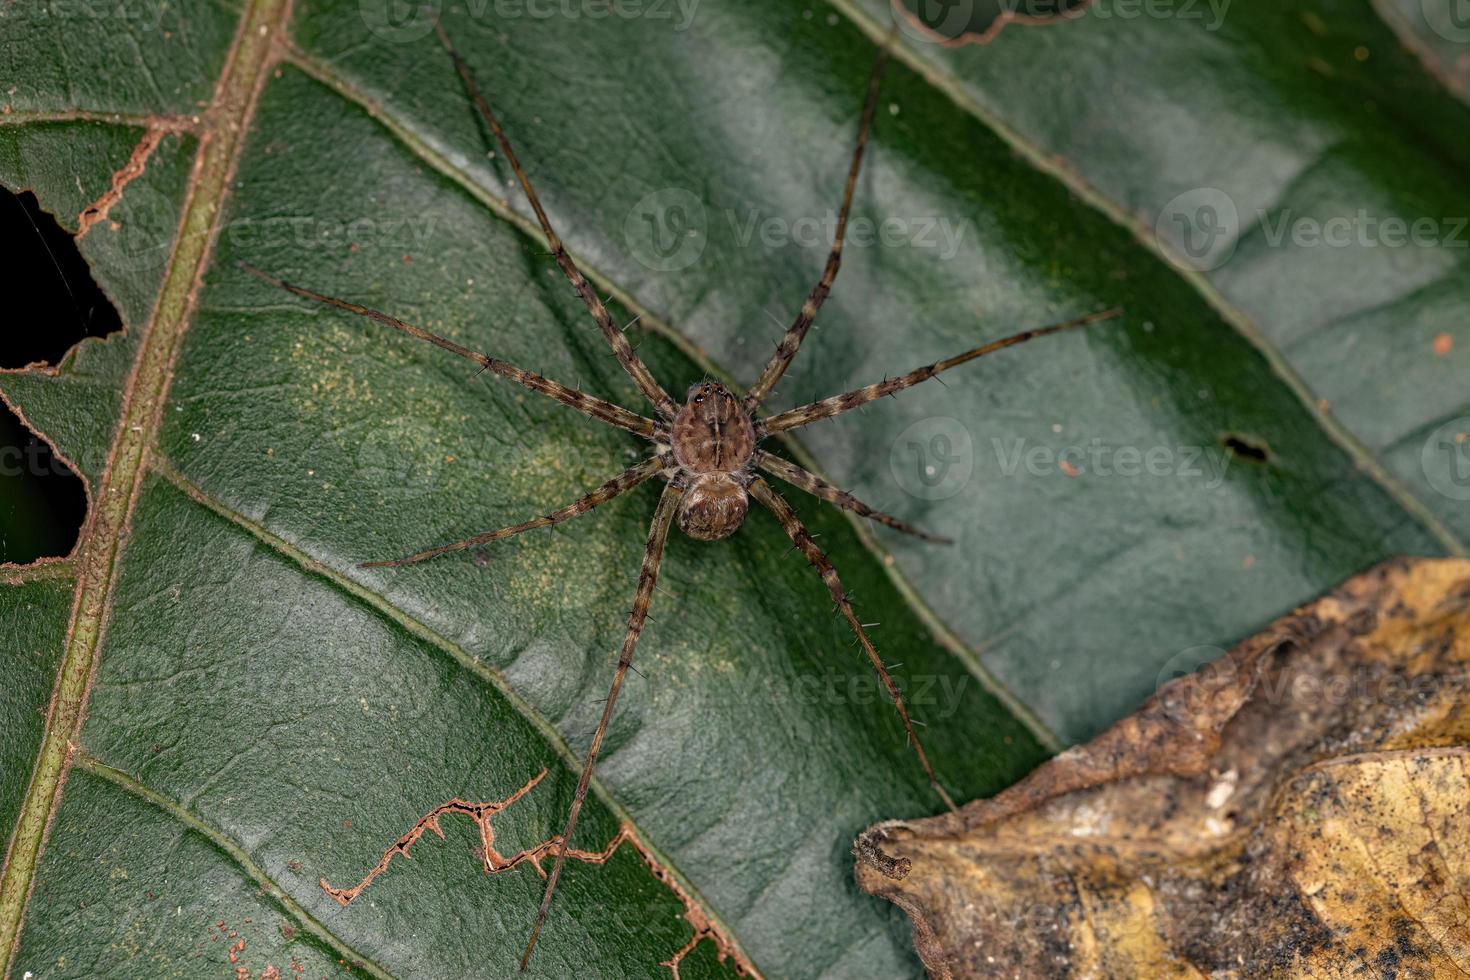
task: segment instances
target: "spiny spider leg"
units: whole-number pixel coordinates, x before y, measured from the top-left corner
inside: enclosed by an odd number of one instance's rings
[[[762,435],[767,435],[804,426],[819,420],[839,415],[870,402],[921,383],[944,371],[993,352],[1042,336],[1087,325],[1118,316],[1123,310],[1115,308],[1061,323],[1025,331],[981,346],[956,356],[917,369],[907,374],[792,409],[763,421]]]
[[[546,395],[593,419],[625,430],[645,438],[654,438],[656,426],[655,422],[612,403],[586,394],[517,367],[503,360],[474,351],[379,311],[326,295],[280,280],[245,262],[239,261],[236,265],[262,281],[302,297],[335,307],[379,322],[477,363],[485,370],[515,382],[530,390]]]
[[[556,525],[585,513],[641,484],[661,471],[668,461],[656,456],[643,461],[598,487],[571,504],[534,519],[397,559],[363,563],[359,567],[365,568],[405,566],[456,551],[511,537],[529,530]]]
[[[817,497],[830,502],[841,508],[932,543],[953,544],[952,539],[930,534],[914,527],[906,522],[870,507],[843,490],[789,461],[762,451],[757,453],[756,463],[759,468]]]
[[[823,273],[759,377],[746,393],[743,404],[746,412],[752,412],[785,373],[830,291],[840,268],[847,223],[880,87],[893,36],[891,31],[879,53],[871,72],[866,99],[854,153],[851,161],[834,235],[834,241]]]
[[[888,672],[847,598],[835,569],[787,502],[758,476],[748,487],[749,493],[775,515],[787,535],[819,574],[838,607],[854,632],[898,711],[910,742],[934,790],[952,811],[958,812],[958,808],[938,780],[915,732],[899,689]]]
[[[580,272],[553,227],[519,160],[488,103],[480,91],[468,67],[452,44],[443,26],[435,16],[434,24],[439,40],[452,60],[467,92],[504,153],[525,193],[556,261],[596,322],[623,368],[660,415],[671,417],[677,410],[677,406],[637,355],[591,285]]]
[[[577,820],[603,740],[627,671],[646,621],[669,529],[685,491],[671,481],[666,485],[651,523],[633,606],[630,612],[627,630],[610,690],[604,704],[601,717],[588,750],[563,833],[557,848],[555,863],[547,882],[530,937],[520,962],[521,971],[525,970],[546,917],[554,890],[559,879]]]

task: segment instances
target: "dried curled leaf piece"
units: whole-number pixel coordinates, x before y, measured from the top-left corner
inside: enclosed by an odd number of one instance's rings
[[[1470,973],[1470,561],[1414,560],[1383,565],[1285,618],[1199,672],[1167,684],[1139,710],[1085,746],[1067,751],[1000,795],[929,820],[884,823],[867,831],[855,845],[858,883],[909,912],[920,954],[933,977],[1442,977]]]

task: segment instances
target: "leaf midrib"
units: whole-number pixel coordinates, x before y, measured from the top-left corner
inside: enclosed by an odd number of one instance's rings
[[[77,582],[62,658],[36,761],[18,817],[0,884],[0,960],[9,968],[19,950],[22,925],[46,839],[62,797],[66,775],[80,734],[96,658],[103,641],[123,542],[161,417],[161,408],[171,381],[171,366],[188,323],[200,279],[211,254],[218,215],[259,92],[272,62],[272,44],[289,17],[289,0],[251,0],[243,6],[237,30],[206,115],[209,120],[180,210],[180,221],[158,299],[149,322],[143,326],[139,350],[124,390],[117,430],[78,547]]]
[[[193,290],[209,259],[212,236],[179,235],[165,285],[132,375],[117,440],[98,494],[99,513],[89,522],[85,555],[79,563],[78,599],[69,630],[59,698],[53,703],[40,758],[15,839],[18,846],[38,797],[37,782],[65,718],[80,720],[92,662],[100,648],[120,546],[119,531],[131,513],[134,492],[117,501],[110,494],[141,486],[157,427],[156,408],[167,392],[168,379],[156,373],[169,364],[192,311]],[[204,166],[190,187],[181,216],[184,230],[201,221],[212,232],[228,189],[223,179],[238,157],[259,85],[271,63],[268,34],[256,39],[254,28],[281,14],[279,28],[290,15],[284,0],[255,0],[242,11],[240,33],[220,83],[234,82],[234,94],[249,93],[238,105],[216,99],[233,110],[222,117],[231,121],[208,128],[214,135],[233,129],[215,155],[216,168]],[[1326,436],[1340,448],[1406,512],[1456,555],[1468,550],[1351,432],[1320,410],[1313,393],[1245,313],[1217,291],[1205,276],[1178,273],[1265,357],[1275,373],[1298,396]],[[1037,171],[1051,177],[1116,224],[1128,229],[1145,250],[1167,259],[1163,249],[1107,197],[1076,174],[1054,165],[1038,148],[973,101],[944,73],[899,45],[895,57],[1014,148]],[[350,87],[299,51],[290,48],[289,61],[370,112],[420,158],[455,179],[493,212],[535,239],[540,229],[464,174],[425,155],[421,141],[401,139],[409,131],[366,98],[352,98]],[[943,624],[893,563],[880,560],[887,554],[863,524],[846,514],[865,546],[875,553],[902,596],[934,632],[1019,717],[1031,723],[1030,711],[1019,705],[979,665],[978,656]],[[15,955],[25,903],[13,907],[16,875],[24,875],[26,898],[43,841],[38,835],[30,861],[9,862],[0,892],[0,945],[7,946],[7,962]],[[631,296],[592,269],[588,275],[630,309],[643,312],[643,322],[712,374],[728,378],[685,334],[642,308]],[[873,40],[881,40],[885,29],[849,0],[828,1]],[[364,596],[407,629],[411,620],[377,596],[334,577],[335,584]],[[548,725],[503,682],[488,678],[538,729]],[[60,785],[44,802],[42,816],[47,823],[60,798]],[[570,757],[564,743],[553,729],[542,732],[559,754]],[[139,439],[127,438],[129,423],[142,416],[146,421]],[[233,75],[243,57],[255,67],[244,81]],[[57,713],[68,691],[81,695],[73,709]],[[614,812],[626,816],[600,785],[597,792]],[[454,645],[424,628],[428,638],[445,650]],[[224,508],[219,513],[244,525],[243,519]],[[810,455],[790,443],[810,468]],[[66,683],[82,665],[81,682]],[[58,780],[68,760],[55,767]],[[201,189],[215,173],[220,180]],[[177,475],[159,468],[173,483]]]

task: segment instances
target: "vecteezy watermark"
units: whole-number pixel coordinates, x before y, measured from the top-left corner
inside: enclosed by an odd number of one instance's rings
[[[1236,689],[1241,682],[1241,667],[1230,659],[1224,649],[1211,645],[1198,645],[1182,650],[1170,657],[1161,667],[1157,675],[1155,689],[1164,691],[1164,707],[1169,714],[1178,718],[1194,718],[1208,713],[1217,697]],[[1187,677],[1191,679],[1170,687],[1171,683]]]
[[[1131,21],[1141,19],[1199,21],[1204,30],[1214,32],[1222,27],[1234,0],[1094,0],[1091,4],[1078,11],[1077,16],[1109,20]],[[1045,0],[1000,0],[1003,7],[1045,4]]]
[[[155,31],[159,29],[165,14],[173,4],[166,0],[46,0],[46,2],[25,3],[6,6],[5,19],[11,21],[22,18],[35,20],[52,19],[59,22],[92,20],[99,21],[125,22],[130,30]]]
[[[0,446],[0,478],[64,476],[77,476],[72,468],[48,446],[35,439],[27,439],[25,445],[12,445]]]
[[[364,486],[409,487],[425,488],[437,484],[442,479],[445,469],[454,464],[454,457],[443,453],[434,426],[410,419],[398,419],[395,425],[374,426],[354,451],[355,479]]]
[[[406,43],[423,37],[431,33],[441,10],[443,0],[358,0],[359,15],[369,31],[380,39],[392,43]]]
[[[1163,690],[1172,682],[1188,676],[1190,681],[1172,688],[1166,696],[1170,709],[1192,716],[1208,711],[1214,698],[1249,688],[1250,699],[1277,707],[1296,709],[1339,708],[1354,704],[1405,705],[1431,697],[1441,685],[1439,677],[1430,673],[1410,677],[1385,665],[1363,664],[1347,670],[1324,669],[1319,663],[1289,662],[1278,669],[1261,670],[1249,662],[1230,658],[1223,649],[1215,646],[1194,646],[1176,653],[1162,667],[1157,677],[1156,690]]]
[[[1190,482],[1204,490],[1214,490],[1223,485],[1233,454],[1217,446],[1183,445],[1136,446],[1107,444],[1097,437],[1084,444],[1065,445],[1033,444],[1023,437],[992,437],[991,445],[998,472],[1003,478],[1023,474],[1034,477],[1168,478]],[[954,417],[934,416],[915,422],[900,433],[890,446],[890,470],[901,488],[916,498],[937,501],[955,496],[968,484],[974,474],[976,459],[972,436],[967,427]]]
[[[487,0],[468,0],[467,6],[473,16],[480,16],[488,5],[497,20],[522,19],[541,20],[558,19],[599,21],[610,18],[633,20],[671,21],[676,32],[686,31],[692,23],[700,0]]]
[[[1429,218],[1423,216],[1412,221],[1398,216],[1379,217],[1362,208],[1350,215],[1338,215],[1323,219],[1312,216],[1298,216],[1288,208],[1276,215],[1258,214],[1265,242],[1273,248],[1288,243],[1297,248],[1383,248],[1394,249],[1407,247],[1464,249],[1470,246],[1470,217]]]
[[[911,40],[928,43],[954,38],[972,28],[975,0],[890,0],[890,12],[898,28]]]
[[[1155,686],[1156,690],[1175,680],[1198,673],[1208,665],[1219,662],[1227,654],[1224,649],[1211,645],[1200,645],[1184,649],[1170,657],[1159,670]]]
[[[1155,223],[1155,238],[1164,254],[1178,265],[1199,272],[1211,271],[1225,264],[1234,253],[1240,230],[1239,213],[1234,201],[1226,192],[1217,188],[1207,187],[1190,190],[1171,199],[1160,212]]]
[[[113,211],[88,234],[96,249],[98,265],[139,274],[160,273],[169,258],[176,234],[179,203],[170,199],[150,185],[140,180],[129,185],[125,197]]]
[[[1072,478],[1087,475],[1098,477],[1173,477],[1199,481],[1203,489],[1214,490],[1222,485],[1230,463],[1230,454],[1216,447],[1180,445],[1158,445],[1145,448],[1131,445],[1110,445],[1095,437],[1085,445],[1054,446],[1043,444],[1029,445],[1023,437],[1005,439],[993,437],[991,442],[1001,474],[1008,477],[1023,472],[1031,476],[1047,476],[1060,473]]]
[[[889,216],[878,221],[860,216],[850,219],[845,232],[844,245],[850,248],[867,248],[875,246],[934,250],[943,261],[957,256],[965,233],[975,231],[975,222],[969,218],[953,219],[945,216],[925,215],[921,216]],[[824,250],[830,248],[835,236],[838,218],[835,209],[820,216],[807,216],[790,219],[774,216],[763,216],[758,209],[752,208],[742,213],[727,209],[725,216],[737,246],[745,248],[758,238],[763,247],[774,249],[793,246]]]
[[[660,272],[678,271],[695,263],[704,252],[708,239],[708,223],[706,209],[701,199],[689,190],[677,186],[658,190],[642,197],[625,216],[623,232],[626,245],[633,257],[648,269]]]
[[[243,218],[229,222],[221,229],[220,237],[234,246],[244,249],[259,248],[270,245],[286,245],[302,248],[331,248],[351,245],[382,244],[412,248],[421,245],[436,233],[440,217],[432,214],[418,214],[402,218],[379,218],[364,216],[346,220],[316,215],[276,216],[261,218]]]
[[[973,441],[967,428],[955,418],[935,416],[914,423],[901,432],[890,448],[890,470],[901,488],[916,498],[934,501],[952,498],[967,485],[973,474],[975,459]]]
[[[628,251],[644,266],[658,272],[678,271],[693,265],[703,254],[711,234],[709,210],[696,194],[682,187],[667,187],[645,195],[625,214],[623,232]],[[891,216],[878,220],[860,216],[850,219],[845,232],[845,244],[850,250],[874,247],[928,249],[946,261],[957,256],[966,235],[976,229],[973,219],[931,215],[915,216]],[[793,218],[764,215],[758,207],[743,210],[727,209],[722,213],[723,228],[736,246],[743,249],[756,244],[768,250],[795,247],[826,253],[835,238],[838,216],[836,211]]]
[[[1421,451],[1421,468],[1430,485],[1441,494],[1453,500],[1470,502],[1470,417],[1462,417],[1439,426],[1426,440]]]
[[[1421,13],[1427,26],[1442,38],[1455,43],[1470,43],[1470,0],[1420,0]]]
[[[777,704],[792,704],[834,708],[846,706],[888,704],[891,699],[876,672],[834,672],[783,678],[765,674],[745,698]],[[952,717],[958,710],[972,678],[963,674],[915,674],[898,678],[906,706],[929,721]]]
[[[247,253],[271,246],[286,246],[303,249],[343,248],[354,245],[384,245],[409,251],[422,245],[438,231],[440,217],[429,213],[402,218],[363,217],[347,219],[309,215],[234,219],[219,229],[220,239]],[[176,205],[151,188],[139,183],[129,188],[125,206],[118,209],[92,233],[100,242],[99,263],[133,272],[159,271],[168,258],[175,233]]]
[[[890,5],[896,23],[904,33],[915,40],[932,43],[955,40],[964,35],[976,39],[991,36],[1007,23],[1036,24],[1083,17],[1127,21],[1143,18],[1200,21],[1206,31],[1216,31],[1221,27],[1234,0],[1071,0],[990,0],[980,5],[974,0],[892,0]],[[981,7],[982,16],[976,17],[977,6]]]
[[[466,0],[464,5],[469,18],[479,20],[489,18],[499,22],[518,20],[581,20],[597,22],[611,18],[629,20],[670,21],[675,32],[687,31],[695,18],[699,0]],[[413,41],[430,33],[442,7],[442,0],[359,0],[359,14],[371,32],[383,40],[394,43]]]
[[[1042,21],[1060,18],[1096,18],[1102,20],[1132,21],[1141,19],[1199,21],[1206,31],[1216,31],[1222,26],[1234,0],[1093,0],[1089,3],[1084,0],[996,0],[1002,16],[1021,21]]]
[[[1362,207],[1351,213],[1326,216],[1304,215],[1286,208],[1273,212],[1258,208],[1252,225],[1260,230],[1261,239],[1268,248],[1399,249],[1470,249],[1470,216],[1408,218],[1396,215],[1380,216]],[[1156,218],[1154,233],[1161,250],[1178,266],[1200,272],[1216,270],[1230,260],[1236,249],[1243,227],[1238,207],[1232,197],[1220,188],[1208,187],[1189,190],[1168,202]]]

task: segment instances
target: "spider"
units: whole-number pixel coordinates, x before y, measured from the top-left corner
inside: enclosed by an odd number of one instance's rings
[[[937,777],[918,738],[900,692],[857,617],[835,569],[786,500],[758,474],[762,471],[830,503],[893,529],[935,543],[951,543],[871,507],[814,474],[761,448],[770,437],[842,414],[925,381],[961,364],[1025,341],[1107,319],[1121,313],[1117,308],[1017,333],[883,381],[768,416],[757,411],[789,367],[838,275],[847,223],[893,35],[882,45],[868,80],[866,97],[831,247],[822,274],[756,381],[742,395],[721,382],[706,381],[690,386],[681,405],[655,380],[563,245],[492,108],[437,17],[433,26],[482,122],[488,127],[524,192],[556,262],[592,316],[620,364],[654,410],[651,418],[465,347],[384,313],[281,280],[241,261],[238,266],[264,282],[294,295],[365,317],[470,360],[486,371],[553,399],[597,421],[629,432],[652,445],[649,456],[579,499],[544,516],[388,561],[365,562],[360,567],[401,567],[571,520],[657,477],[665,484],[651,522],[634,599],[609,692],[591,741],[520,967],[525,970],[547,916],[607,729],[647,618],[670,526],[674,524],[695,540],[714,541],[733,535],[747,518],[751,497],[772,513],[792,542],[819,575],[894,703],[910,744],[933,789],[948,808],[958,809]]]

